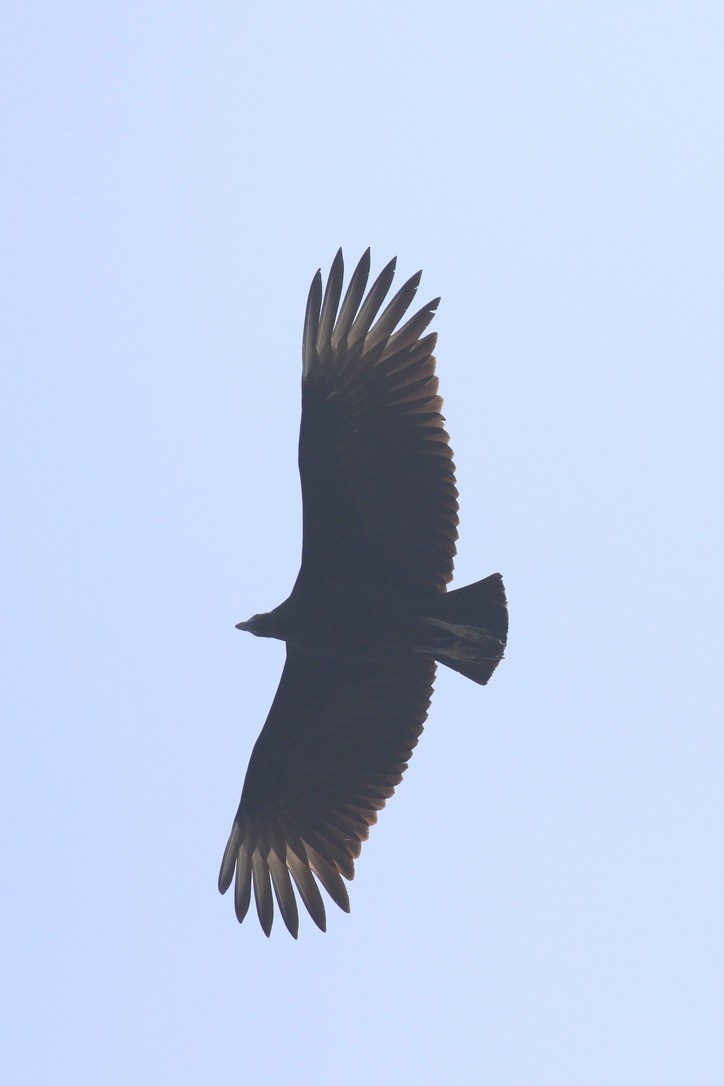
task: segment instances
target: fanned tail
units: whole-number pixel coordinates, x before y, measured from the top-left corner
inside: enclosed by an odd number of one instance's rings
[[[508,614],[504,587],[501,575],[497,573],[471,585],[442,594],[433,613],[425,616],[421,620],[426,629],[425,644],[419,651],[482,685],[486,684],[503,656],[508,633]]]

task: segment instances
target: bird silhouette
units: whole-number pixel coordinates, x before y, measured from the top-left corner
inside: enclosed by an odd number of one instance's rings
[[[427,717],[437,662],[485,685],[503,656],[509,623],[503,581],[497,573],[467,587],[446,591],[452,575],[458,519],[454,466],[435,373],[435,334],[425,334],[440,300],[434,299],[399,326],[415,296],[422,273],[408,279],[380,313],[394,278],[395,260],[388,263],[365,295],[371,265],[369,249],[359,261],[342,300],[344,269],[341,249],[334,259],[325,290],[318,270],[308,296],[303,337],[302,398],[299,462],[303,502],[302,563],[290,597],[273,610],[239,623],[237,629],[286,641],[286,660],[276,696],[251,755],[240,801],[221,866],[218,889],[224,894],[234,880],[235,912],[240,923],[248,912],[252,890],[261,927],[270,935],[276,901],[287,930],[297,938],[299,921],[296,891],[316,925],[325,931],[326,919],[320,884],[341,909],[350,911],[346,883],[377,814],[398,786]]]

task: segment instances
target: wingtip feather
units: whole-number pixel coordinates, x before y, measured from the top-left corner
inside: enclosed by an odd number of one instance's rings
[[[229,888],[234,877],[235,868],[241,833],[240,827],[234,822],[222,859],[218,880],[218,887],[221,894],[225,894]]]
[[[331,351],[331,340],[342,290],[344,275],[343,249],[339,248],[331,266],[324,293],[316,340],[316,348],[317,356],[323,365],[328,361],[328,357]]]
[[[305,317],[303,336],[303,372],[305,376],[310,373],[317,361],[317,352],[316,348],[318,333],[320,313],[322,302],[322,282],[321,269],[318,269],[312,281],[308,296]]]
[[[236,862],[236,872],[234,892],[234,902],[235,914],[239,923],[242,923],[246,916],[249,908],[251,895],[251,863],[248,851],[242,846],[239,850]]]
[[[256,907],[258,916],[262,929],[268,938],[272,930],[274,911],[270,875],[267,859],[256,849],[252,855],[251,869],[253,878],[253,888]]]

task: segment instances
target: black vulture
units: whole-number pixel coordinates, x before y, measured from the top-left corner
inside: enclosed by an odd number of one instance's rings
[[[319,270],[308,295],[303,337],[302,408],[298,458],[303,500],[303,538],[301,568],[289,598],[272,611],[239,623],[236,628],[286,641],[286,661],[270,713],[254,747],[218,880],[223,894],[235,880],[235,912],[241,923],[249,907],[252,889],[261,926],[269,936],[274,912],[272,889],[287,930],[297,938],[299,919],[294,887],[319,929],[326,930],[325,910],[318,882],[342,910],[350,911],[345,884],[378,813],[401,780],[426,719],[437,661],[484,685],[504,653],[508,624],[505,594],[500,574],[450,592],[458,519],[454,465],[441,409],[433,352],[437,334],[425,334],[440,300],[434,299],[399,326],[416,293],[422,273],[410,277],[379,315],[393,279],[396,260],[388,263],[365,296],[370,267],[369,249],[358,263],[341,302],[344,269],[341,249],[334,259],[324,293]]]

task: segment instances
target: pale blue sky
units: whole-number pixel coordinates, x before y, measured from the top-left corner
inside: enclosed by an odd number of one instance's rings
[[[722,919],[722,390],[724,9],[704,2],[334,3],[8,3],[0,41],[5,100],[3,386],[5,635],[3,976],[7,987],[2,1082],[33,1084],[440,1083],[504,1086],[662,1086],[724,1082]],[[296,467],[302,318],[309,281],[342,244],[350,267],[369,243],[376,269],[397,253],[401,276],[424,268],[421,301],[440,294],[438,363],[462,500],[457,585],[501,569],[512,609],[509,654],[487,689],[441,673],[427,728],[404,782],[363,849],[348,917],[331,906],[326,936],[303,917],[298,944],[277,923],[268,942],[253,918],[240,928],[214,884],[248,758],[278,682],[284,648],[234,631],[234,622],[281,602],[297,573],[301,508]]]

